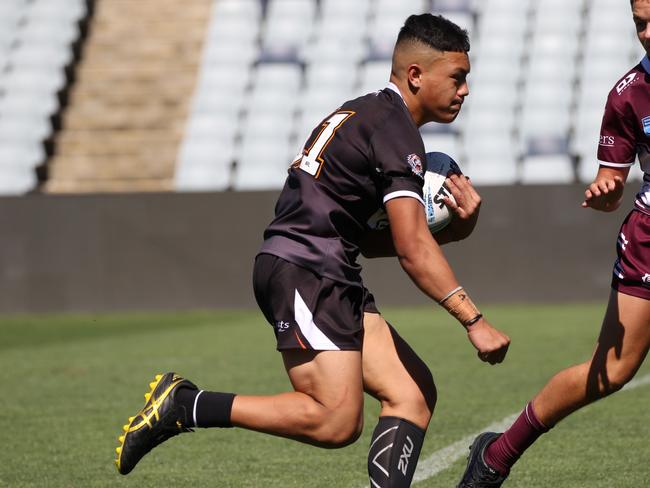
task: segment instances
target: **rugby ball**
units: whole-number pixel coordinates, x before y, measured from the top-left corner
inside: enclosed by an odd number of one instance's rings
[[[432,234],[444,228],[451,222],[453,215],[449,208],[444,202],[443,198],[448,196],[451,201],[455,202],[454,197],[445,185],[445,181],[449,174],[454,174],[461,175],[462,173],[457,163],[447,154],[440,152],[431,152],[426,154],[426,171],[424,176],[423,195],[428,226]]]
[[[441,230],[451,222],[453,215],[442,199],[448,196],[452,201],[456,201],[445,185],[445,181],[449,174],[462,174],[458,164],[447,154],[440,152],[431,152],[426,154],[426,170],[424,175],[423,196],[428,227],[432,234]],[[380,208],[368,221],[368,226],[372,229],[381,229],[389,226],[388,218],[384,208]]]

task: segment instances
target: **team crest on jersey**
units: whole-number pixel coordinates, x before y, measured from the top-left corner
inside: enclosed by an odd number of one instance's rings
[[[648,117],[643,118],[641,122],[642,122],[643,129],[645,134],[648,136],[650,136],[650,116],[646,116]]]
[[[413,153],[407,156],[407,161],[411,168],[413,173],[420,177],[423,177],[423,167],[421,159],[418,155]]]

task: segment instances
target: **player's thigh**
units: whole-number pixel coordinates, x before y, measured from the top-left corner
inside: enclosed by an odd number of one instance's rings
[[[382,402],[382,414],[404,417],[425,428],[435,405],[436,399],[435,385],[429,368],[393,327],[388,324],[381,315],[373,313],[364,313],[364,337],[362,358],[364,387],[369,394]]]
[[[645,299],[622,293],[612,290],[610,296],[607,309],[592,362],[592,378],[598,378],[605,383],[611,383],[615,386],[621,386],[633,376],[644,361],[650,347],[650,301]]]
[[[310,396],[327,409],[337,409],[348,415],[355,415],[361,411],[363,406],[363,385],[361,351],[321,351],[294,349],[281,351],[285,367],[294,390]]]

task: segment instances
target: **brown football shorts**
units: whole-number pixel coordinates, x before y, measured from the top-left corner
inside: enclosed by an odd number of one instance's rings
[[[278,350],[298,349],[319,350],[361,350],[363,341],[363,312],[378,313],[372,294],[364,286],[343,283],[321,276],[312,271],[270,254],[259,254],[255,260],[253,283],[256,300],[266,319],[274,328]]]

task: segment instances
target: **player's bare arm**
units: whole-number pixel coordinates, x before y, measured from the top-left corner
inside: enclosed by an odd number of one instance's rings
[[[396,254],[403,269],[423,292],[438,303],[443,302],[461,288],[442,250],[429,231],[421,203],[414,198],[396,198],[385,203]],[[474,317],[458,316],[455,310],[448,310],[461,321],[467,330],[469,340],[476,349],[481,360],[493,364],[503,362],[511,339],[506,335],[491,326],[477,311]],[[465,294],[462,300],[469,299]]]
[[[621,204],[623,195],[625,182],[629,171],[629,167],[616,168],[614,167],[600,166],[596,178],[588,187],[585,191],[585,199],[582,203],[582,208],[590,208],[605,212],[611,212],[617,209]]]
[[[445,197],[443,200],[453,214],[450,224],[433,235],[436,242],[441,245],[465,239],[472,233],[478,220],[481,203],[481,197],[471,183],[465,176],[452,174],[445,182],[445,184],[455,199]],[[360,249],[363,256],[367,258],[395,257],[396,253],[391,233],[389,228],[370,230],[365,233],[360,244]]]

